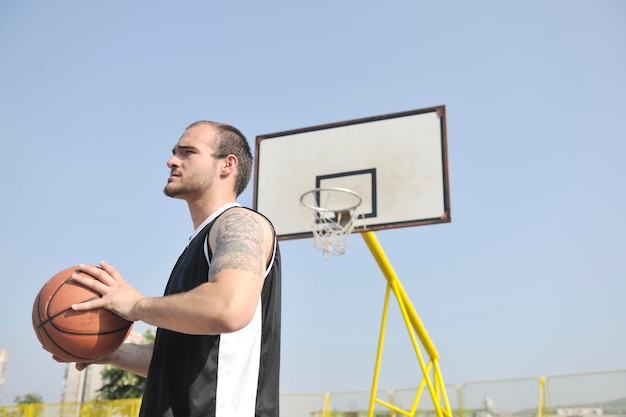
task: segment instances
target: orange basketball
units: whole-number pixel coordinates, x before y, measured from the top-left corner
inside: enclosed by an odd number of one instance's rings
[[[85,311],[75,311],[71,309],[71,305],[100,297],[100,294],[72,280],[71,275],[78,270],[78,266],[73,266],[57,273],[42,287],[34,302],[32,313],[32,323],[37,337],[45,349],[65,361],[72,362],[89,362],[103,357],[115,351],[124,341],[130,332],[133,323],[103,308]]]

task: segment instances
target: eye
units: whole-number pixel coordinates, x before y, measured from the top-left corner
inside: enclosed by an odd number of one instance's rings
[[[183,148],[178,151],[178,152],[181,156],[185,156],[185,157],[196,153],[195,150],[188,148]]]

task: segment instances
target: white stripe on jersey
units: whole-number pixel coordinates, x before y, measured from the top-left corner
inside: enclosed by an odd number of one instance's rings
[[[245,327],[235,332],[220,335],[218,360],[216,398],[216,417],[255,417],[257,389],[259,375],[262,327],[261,303],[259,299],[252,321]]]

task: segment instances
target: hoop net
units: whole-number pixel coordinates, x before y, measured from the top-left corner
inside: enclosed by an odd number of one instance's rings
[[[343,255],[346,251],[349,238],[355,226],[358,217],[357,210],[362,200],[358,194],[348,189],[338,188],[318,188],[305,192],[301,197],[300,202],[312,226],[314,241],[313,246],[322,250],[326,258],[330,255]]]

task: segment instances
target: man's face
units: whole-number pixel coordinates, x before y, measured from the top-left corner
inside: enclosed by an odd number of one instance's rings
[[[168,160],[167,165],[170,169],[170,174],[163,192],[169,197],[182,198],[187,195],[201,193],[211,188],[213,184],[218,160],[213,157],[215,151],[213,145],[215,139],[216,129],[209,125],[199,125],[186,130],[172,151],[174,155]]]

